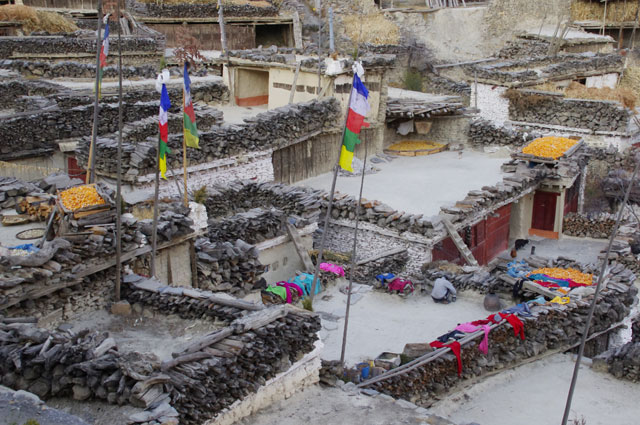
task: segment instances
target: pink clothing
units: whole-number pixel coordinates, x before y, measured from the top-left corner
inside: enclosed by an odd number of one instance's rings
[[[454,329],[466,333],[472,333],[482,329],[484,331],[485,335],[478,348],[482,352],[486,355],[488,352],[488,335],[490,331],[490,326],[485,324],[486,325],[474,325],[470,323],[464,323],[459,325]]]
[[[404,280],[397,278],[392,281],[392,282],[388,284],[388,290],[391,291],[404,291],[404,290],[407,285],[410,287],[412,293],[414,291],[414,287],[413,283],[409,280]]]
[[[341,267],[331,263],[321,263],[320,266],[320,270],[324,271],[331,272],[341,277],[345,275],[344,269]]]
[[[286,302],[287,304],[291,304],[293,300],[292,299],[292,291],[295,290],[301,298],[303,296],[303,292],[301,288],[297,285],[289,282],[282,281],[275,284],[278,286],[285,287],[287,296]]]

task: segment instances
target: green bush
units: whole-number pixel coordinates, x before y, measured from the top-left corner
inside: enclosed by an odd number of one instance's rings
[[[422,92],[423,88],[423,82],[421,74],[417,71],[407,70],[404,75],[403,80],[404,89],[409,90]]]

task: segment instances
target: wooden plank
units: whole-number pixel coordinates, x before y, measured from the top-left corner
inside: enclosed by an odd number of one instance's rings
[[[564,294],[554,292],[544,287],[539,285],[534,282],[528,281],[523,281],[523,289],[539,294],[552,299],[558,296],[564,296]]]
[[[299,257],[303,263],[305,267],[305,271],[312,273],[315,268],[312,261],[304,247],[302,240],[297,230],[291,223],[287,222],[285,225],[288,233],[292,240]]]
[[[467,263],[473,266],[479,266],[479,264],[468,247],[464,242],[453,225],[446,217],[442,217],[442,220],[452,240]]]

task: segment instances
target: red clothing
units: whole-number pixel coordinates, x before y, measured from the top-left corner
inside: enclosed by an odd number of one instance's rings
[[[444,344],[437,340],[430,343],[430,346],[434,348],[446,348],[446,347],[450,348],[454,355],[456,356],[457,360],[458,372],[458,376],[461,376],[462,372],[461,348],[460,342],[456,341],[449,344]]]
[[[472,325],[476,325],[497,324],[503,320],[507,320],[512,326],[514,330],[514,335],[517,337],[519,334],[522,340],[526,339],[525,338],[524,329],[524,325],[520,319],[514,314],[496,313],[502,319],[498,320],[495,318],[496,314],[491,314],[486,318],[488,319],[471,322]]]

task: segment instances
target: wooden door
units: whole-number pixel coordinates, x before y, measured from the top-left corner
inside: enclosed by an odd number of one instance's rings
[[[533,209],[531,228],[534,229],[553,232],[555,223],[557,199],[559,195],[558,193],[547,192],[543,191],[536,191],[534,196]]]

